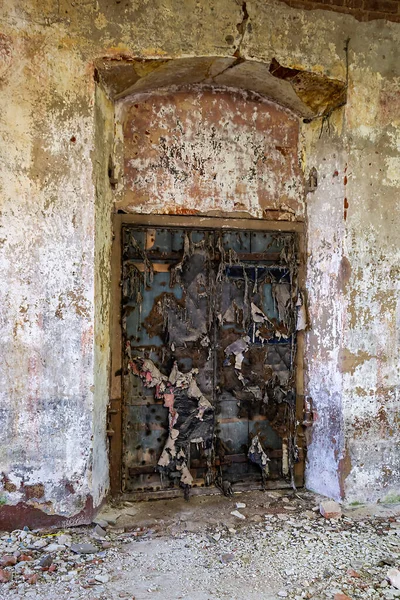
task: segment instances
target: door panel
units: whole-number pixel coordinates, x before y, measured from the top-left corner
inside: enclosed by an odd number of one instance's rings
[[[223,479],[233,482],[254,479],[255,474],[260,475],[260,465],[253,461],[249,453],[251,442],[255,436],[268,458],[262,474],[264,478],[279,478],[282,474],[282,436],[289,436],[290,424],[290,413],[287,409],[288,400],[294,401],[294,381],[292,377],[294,352],[294,310],[296,289],[293,289],[290,265],[282,264],[282,251],[289,247],[290,236],[276,236],[262,232],[222,232],[221,237],[225,255],[219,266],[219,280],[216,297],[219,304],[218,346],[216,355],[218,424],[216,434],[220,441],[216,446]]]
[[[295,440],[295,394],[294,363],[296,346],[295,315],[297,296],[297,275],[296,234],[264,232],[124,226],[122,236],[123,243],[122,320],[124,347],[123,390],[125,411],[123,421],[123,489],[127,492],[158,490],[181,485],[187,489],[195,485],[266,481],[291,477],[293,463],[298,457]]]

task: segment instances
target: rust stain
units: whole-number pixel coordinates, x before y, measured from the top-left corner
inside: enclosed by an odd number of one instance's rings
[[[172,206],[167,206],[165,210],[166,214],[177,215],[195,215],[199,214],[199,210],[182,206],[174,205]]]
[[[400,119],[400,90],[394,86],[390,88],[382,90],[379,99],[379,106],[380,110],[378,112],[380,122],[383,127],[390,125],[398,124]]]
[[[356,386],[354,391],[355,391],[358,396],[362,397],[366,397],[370,395],[367,391],[359,386]]]
[[[395,291],[391,290],[386,290],[384,291],[376,291],[373,295],[373,299],[380,304],[382,313],[384,310],[385,312],[395,314],[397,306],[398,297]]]
[[[349,450],[346,444],[343,456],[338,463],[338,467],[339,485],[341,498],[344,499],[345,497],[345,481],[350,473],[352,468],[352,464]]]
[[[24,494],[25,498],[25,500],[38,499],[43,498],[45,493],[45,488],[43,484],[39,483],[37,484],[30,485],[22,484],[21,486],[21,490]]]
[[[352,268],[349,259],[345,256],[343,256],[340,264],[337,281],[338,289],[341,293],[346,293],[348,284],[350,280],[352,272]]]
[[[0,32],[0,80],[3,78],[9,69],[12,63],[13,57],[13,45],[11,37],[8,36]]]
[[[364,351],[359,351],[356,355],[347,349],[342,349],[339,354],[338,362],[340,372],[345,373],[349,373],[353,375],[357,367],[374,358],[374,356]]]
[[[394,436],[398,429],[399,421],[399,414],[397,410],[389,410],[387,406],[390,401],[393,397],[393,388],[379,388],[372,396],[378,396],[380,406],[378,410],[375,414],[366,416],[355,416],[352,423],[353,435],[353,439],[362,439],[366,432],[373,433],[381,439],[390,439]]]
[[[10,481],[10,480],[6,474],[4,473],[3,473],[1,478],[1,482],[5,491],[12,493],[16,491],[17,489],[16,485]]]
[[[95,513],[92,497],[88,495],[84,508],[74,516],[68,517],[56,514],[48,514],[42,510],[43,506],[39,507],[33,506],[25,502],[21,502],[16,505],[5,505],[1,507],[0,516],[0,530],[7,531],[11,531],[17,528],[20,528],[22,523],[32,529],[43,527],[70,527],[90,523]]]
[[[70,290],[66,294],[74,308],[77,315],[82,317],[89,318],[90,314],[89,309],[87,305],[87,301],[84,297],[83,292],[80,293],[74,290]]]
[[[347,213],[349,206],[347,198],[345,196],[344,201],[344,211],[343,215],[345,222],[347,219]]]

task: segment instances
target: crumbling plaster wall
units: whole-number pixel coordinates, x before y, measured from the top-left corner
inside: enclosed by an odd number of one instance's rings
[[[284,108],[245,93],[220,90],[189,89],[181,92],[154,93],[125,98],[117,108],[117,120],[122,124],[124,173],[121,198],[116,204],[117,210],[163,214],[234,214],[248,217],[304,221],[304,190],[302,172],[299,159],[299,119]]]
[[[12,522],[17,512],[27,506],[52,514],[72,516],[89,509],[91,502],[91,446],[93,399],[93,370],[94,190],[92,172],[94,83],[89,69],[77,52],[71,50],[60,39],[59,32],[19,18],[10,22],[3,13],[1,21],[0,62],[2,74],[0,100],[1,153],[0,186],[2,220],[1,225],[1,327],[1,429],[0,469],[3,484],[1,517]]]
[[[397,402],[398,378],[398,276],[397,201],[400,185],[399,81],[399,25],[383,22],[359,23],[346,15],[291,9],[276,1],[249,0],[245,8],[235,0],[184,2],[177,0],[119,3],[102,0],[4,0],[0,12],[0,197],[2,216],[0,237],[2,350],[0,428],[3,437],[0,452],[2,519],[14,521],[35,508],[57,518],[64,516],[82,520],[93,502],[98,505],[107,488],[104,431],[104,413],[107,355],[106,310],[102,315],[100,298],[106,298],[107,270],[103,271],[102,282],[96,274],[108,253],[109,239],[105,229],[111,196],[108,190],[100,204],[102,162],[96,139],[96,103],[93,61],[102,56],[162,57],[239,55],[270,64],[273,57],[281,64],[345,80],[344,40],[350,36],[349,104],[319,139],[320,121],[304,127],[304,169],[317,168],[320,187],[307,197],[309,254],[308,283],[312,328],[307,349],[309,390],[316,413],[309,448],[308,486],[331,495],[361,500],[382,498],[399,490]],[[102,322],[95,326],[95,311]]]
[[[95,142],[92,156],[94,172],[95,194],[95,239],[94,262],[94,379],[95,402],[93,406],[92,429],[92,437],[93,459],[91,477],[93,502],[96,507],[105,496],[109,486],[108,459],[108,447],[106,434],[107,420],[107,406],[109,402],[109,378],[111,341],[110,339],[111,280],[112,211],[113,207],[113,191],[112,182],[114,159],[114,105],[107,97],[99,85],[95,88]]]
[[[348,501],[369,501],[397,499],[399,492],[399,368],[398,364],[399,280],[398,270],[399,248],[395,224],[398,220],[400,126],[399,111],[400,95],[398,29],[380,23],[375,34],[368,36],[368,44],[359,36],[352,36],[349,56],[350,72],[347,106],[342,116],[332,119],[330,133],[325,129],[320,138],[317,123],[305,130],[307,165],[316,167],[319,177],[318,191],[308,195],[307,208],[309,239],[308,287],[313,328],[308,337],[308,391],[314,402],[316,420],[311,434],[307,480],[310,487]]]

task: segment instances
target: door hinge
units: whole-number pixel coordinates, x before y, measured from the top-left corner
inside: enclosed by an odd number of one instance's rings
[[[107,426],[106,433],[108,437],[112,437],[114,435],[115,431],[112,429],[111,424],[111,417],[114,415],[118,414],[118,410],[114,409],[109,406],[107,408]]]

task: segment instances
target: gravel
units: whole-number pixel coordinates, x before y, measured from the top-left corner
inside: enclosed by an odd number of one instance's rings
[[[400,590],[389,583],[388,572],[392,573],[391,582],[395,581],[394,570],[400,568],[400,518],[393,516],[374,516],[358,520],[347,516],[334,520],[326,519],[301,503],[290,501],[293,511],[283,510],[288,503],[282,500],[282,506],[273,512],[265,509],[229,524],[205,522],[200,533],[182,529],[166,533],[162,519],[157,528],[137,527],[128,532],[102,521],[103,534],[98,535],[99,521],[91,527],[82,527],[53,532],[21,530],[0,534],[0,582],[0,599],[30,598],[47,600],[62,599],[113,599],[121,598],[179,600],[229,600],[330,599],[341,593],[352,599],[385,599],[400,598]]]

